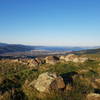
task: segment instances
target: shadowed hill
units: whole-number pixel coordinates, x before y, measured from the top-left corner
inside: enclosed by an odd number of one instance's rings
[[[100,48],[96,49],[83,50],[74,52],[74,53],[79,54],[100,54]]]
[[[13,44],[15,45],[7,44],[9,45],[4,44],[6,45],[1,44],[0,47],[0,54],[2,54],[12,52],[22,52],[27,51],[34,50],[34,47],[32,46],[19,45]]]

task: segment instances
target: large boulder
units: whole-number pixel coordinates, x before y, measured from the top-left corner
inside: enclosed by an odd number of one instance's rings
[[[53,73],[45,72],[47,73],[43,73],[40,75],[39,76],[37,80],[35,80],[34,84],[34,88],[40,92],[45,92],[46,93],[50,92],[50,90],[54,89],[58,90],[59,89],[63,89],[65,86],[63,79],[61,76],[57,76],[57,74]]]
[[[91,93],[87,95],[87,100],[100,100],[100,94],[92,93]]]
[[[49,64],[56,64],[59,60],[59,58],[55,56],[48,56],[45,58],[45,62]]]

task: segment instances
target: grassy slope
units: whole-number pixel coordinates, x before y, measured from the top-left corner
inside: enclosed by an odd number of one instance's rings
[[[12,84],[8,82],[8,83],[5,84],[4,83],[2,88],[4,89],[10,85],[11,89],[12,88],[16,87],[16,85],[19,85],[18,90],[19,91],[23,90],[24,94],[28,96],[27,97],[28,99],[29,100],[60,100],[85,100],[85,95],[91,92],[93,92],[93,89],[90,84],[86,79],[88,79],[90,81],[94,79],[95,78],[100,77],[100,74],[98,69],[100,69],[100,64],[99,66],[100,61],[89,61],[82,64],[76,64],[71,62],[67,63],[59,63],[54,65],[50,65],[46,64],[41,65],[37,71],[33,69],[30,69],[25,65],[18,63],[10,62],[10,60],[6,61],[0,61],[0,73],[9,79],[13,81],[17,80],[15,85],[12,81]],[[27,87],[23,89],[23,86],[26,79],[27,81],[28,79],[29,83],[35,79],[37,79],[38,75],[42,74],[41,73],[49,71],[50,72],[55,72],[59,74],[60,75],[64,74],[68,74],[68,76],[70,72],[79,72],[81,70],[88,70],[88,72],[82,74],[83,77],[84,75],[83,81],[80,77],[81,73],[78,78],[77,76],[76,78],[73,82],[73,88],[75,88],[71,91],[66,91],[63,95],[60,93],[55,93],[50,95],[52,96],[47,96],[46,98],[42,99],[38,99],[39,94],[31,87],[30,89],[27,84],[26,86]],[[27,100],[27,99],[23,99],[23,100]],[[85,94],[82,93],[85,92]]]

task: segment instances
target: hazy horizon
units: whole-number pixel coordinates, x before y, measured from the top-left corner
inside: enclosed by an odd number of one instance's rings
[[[54,47],[100,47],[100,45],[93,45],[95,46],[91,45],[82,45],[84,46],[80,45],[40,45],[32,44],[28,44],[16,43],[10,43],[0,42],[1,43],[14,45],[22,45],[35,46],[41,46]]]
[[[100,12],[99,14],[100,8],[100,0],[1,0],[0,3],[0,42],[14,44],[36,45],[45,46],[100,46]]]

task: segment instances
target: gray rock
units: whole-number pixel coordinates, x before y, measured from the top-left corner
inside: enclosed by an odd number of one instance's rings
[[[40,75],[39,76],[37,80],[36,80],[34,84],[34,88],[40,92],[45,92],[46,93],[50,92],[51,89],[58,89],[56,90],[61,89],[65,87],[65,85],[62,77],[58,76],[54,73],[51,73],[47,72],[45,73],[44,73]]]

